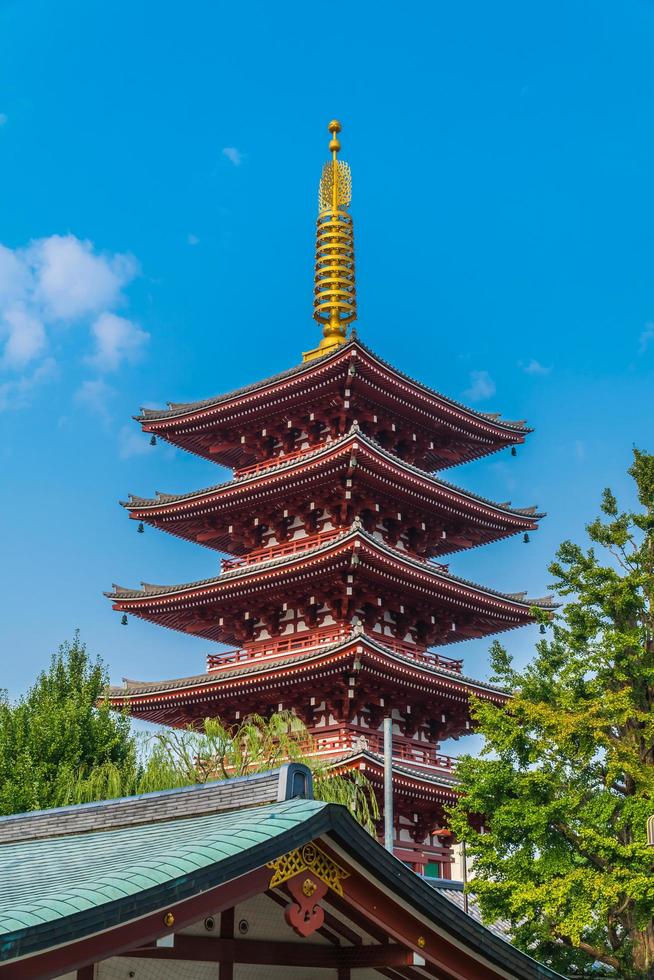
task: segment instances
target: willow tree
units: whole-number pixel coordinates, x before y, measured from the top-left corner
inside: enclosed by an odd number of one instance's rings
[[[463,796],[452,815],[454,829],[474,860],[474,878],[470,885],[487,920],[508,920],[516,944],[565,973],[596,974],[604,965],[614,975],[631,978],[654,977],[654,850],[646,844],[646,820],[654,808],[654,456],[635,450],[631,469],[640,508],[621,512],[612,491],[604,491],[600,516],[587,527],[592,546],[586,550],[568,541],[561,546],[550,569],[564,606],[537,646],[535,658],[525,669],[518,670],[497,642],[491,651],[495,677],[513,693],[505,709],[477,700],[472,711],[486,744],[480,758],[464,757],[458,770]]]
[[[140,749],[140,765],[131,771],[108,762],[89,774],[81,773],[67,785],[66,797],[69,802],[86,802],[92,800],[179,787],[236,777],[274,769],[288,761],[305,763],[312,771],[315,797],[321,801],[343,804],[370,833],[374,833],[379,813],[373,789],[368,780],[358,772],[343,775],[332,772],[327,763],[316,758],[314,742],[304,723],[291,712],[278,712],[267,718],[253,714],[236,725],[227,725],[217,718],[207,718],[199,729],[165,729],[144,737]]]

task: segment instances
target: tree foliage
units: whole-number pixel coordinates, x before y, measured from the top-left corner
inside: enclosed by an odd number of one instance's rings
[[[103,696],[109,678],[100,660],[91,660],[76,633],[72,643],[63,645],[23,699],[13,706],[5,697],[0,698],[0,813],[5,814],[168,789],[269,770],[287,761],[303,762],[313,770],[315,798],[344,805],[372,834],[379,815],[375,795],[369,782],[359,773],[340,775],[329,772],[328,766],[315,758],[313,740],[301,719],[289,712],[278,712],[267,719],[254,714],[235,726],[227,726],[216,718],[206,718],[201,730],[162,730],[139,736],[133,732],[128,716],[112,711]]]
[[[562,544],[550,569],[558,593],[566,603],[552,624],[550,636],[538,643],[534,660],[524,670],[518,670],[498,642],[491,648],[495,677],[513,693],[505,709],[477,700],[472,709],[486,745],[480,758],[465,757],[458,768],[463,795],[452,815],[453,828],[475,861],[471,886],[487,919],[508,919],[517,945],[568,974],[597,973],[599,963],[625,977],[654,977],[654,851],[646,844],[646,820],[654,808],[654,456],[636,450],[630,473],[635,482],[640,510],[620,512],[613,493],[604,491],[601,516],[587,527],[592,546],[588,551],[568,541]]]
[[[100,660],[91,660],[76,633],[72,642],[63,645],[52,658],[49,669],[41,673],[26,695],[13,706],[4,695],[0,700],[0,813],[6,814],[61,805],[67,801],[67,786],[77,778],[89,778],[98,766],[108,765],[125,775],[136,770],[136,747],[128,718],[111,711],[101,700],[108,680]]]

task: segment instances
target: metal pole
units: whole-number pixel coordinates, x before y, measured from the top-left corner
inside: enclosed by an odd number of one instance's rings
[[[393,792],[392,769],[392,716],[386,716],[383,720],[384,766],[384,845],[392,854],[393,850],[394,829],[393,824]]]
[[[467,867],[467,860],[466,841],[461,841],[462,879],[464,887],[463,900],[463,909],[466,914],[469,914],[469,898],[466,889],[468,880]]]

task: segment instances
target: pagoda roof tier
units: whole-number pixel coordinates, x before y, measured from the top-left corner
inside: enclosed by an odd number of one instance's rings
[[[497,503],[437,478],[398,457],[364,433],[354,424],[348,433],[305,453],[245,472],[234,479],[208,488],[183,494],[158,493],[155,499],[131,496],[123,505],[134,519],[223,552],[243,554],[250,550],[246,538],[234,534],[231,528],[245,519],[252,526],[254,512],[262,523],[275,520],[292,505],[305,510],[314,498],[323,503],[342,498],[344,480],[351,479],[349,510],[358,514],[373,501],[387,500],[395,518],[398,507],[408,507],[417,521],[433,525],[422,550],[429,555],[443,555],[537,528],[539,519],[545,516],[534,507],[513,508],[507,503]]]
[[[395,815],[410,819],[416,829],[421,828],[424,833],[447,824],[447,808],[455,804],[459,796],[455,780],[437,772],[421,771],[393,760],[392,767],[393,781],[393,807]],[[372,786],[383,813],[384,771],[383,756],[368,749],[348,754],[329,767],[336,776],[357,770],[363,773]],[[394,853],[402,860],[403,841],[396,839],[394,843]],[[447,839],[451,836],[451,831],[442,830]],[[406,841],[403,846],[409,851],[412,845]],[[405,858],[411,859],[408,853]]]
[[[401,792],[404,797],[409,789],[414,792],[428,794],[431,798],[434,793],[440,798],[445,790],[448,802],[455,802],[458,795],[456,790],[457,780],[456,775],[430,770],[424,770],[405,765],[393,759],[393,781],[394,789]],[[334,762],[333,769],[338,770],[355,768],[364,771],[373,784],[383,783],[384,763],[383,756],[366,748],[345,755]]]
[[[231,467],[244,467],[266,456],[261,449],[261,432],[308,424],[314,419],[338,419],[341,433],[353,419],[378,431],[395,432],[397,425],[421,446],[416,458],[430,471],[472,460],[523,441],[529,430],[524,421],[508,421],[493,413],[481,413],[451,399],[398,371],[354,337],[326,354],[264,380],[212,398],[189,403],[169,403],[168,409],[142,409],[137,419],[145,429],[189,451]]]
[[[352,616],[357,602],[367,602],[371,596],[376,606],[392,609],[395,602],[398,609],[412,600],[419,603],[425,616],[440,617],[432,620],[442,632],[430,645],[454,642],[504,631],[533,621],[532,607],[552,609],[551,599],[527,599],[524,593],[505,594],[453,576],[442,567],[395,549],[363,530],[357,518],[350,528],[314,548],[249,564],[237,565],[215,577],[194,582],[168,586],[143,583],[141,589],[126,589],[115,584],[113,593],[107,593],[116,610],[132,613],[153,622],[220,642],[239,643],[234,629],[246,612],[255,617],[259,606],[264,617],[276,603],[282,608],[289,600],[292,592],[303,602],[315,594],[341,604],[342,611],[349,603]]]
[[[356,709],[361,700],[370,701],[372,684],[378,696],[392,698],[393,704],[411,703],[413,712],[420,710],[426,716],[438,717],[447,710],[447,720],[438,731],[441,739],[461,731],[469,719],[469,695],[503,704],[509,696],[500,687],[438,666],[425,657],[419,659],[392,649],[378,639],[356,630],[350,635],[336,642],[277,658],[261,657],[231,663],[227,658],[224,668],[186,677],[152,682],[125,679],[122,685],[108,688],[108,698],[116,708],[126,707],[135,716],[152,722],[183,727],[217,712],[225,722],[231,723],[248,713],[263,713],[282,704],[295,707],[302,714],[311,696],[317,701],[342,698],[349,712]],[[357,677],[355,696],[350,698],[347,677]]]

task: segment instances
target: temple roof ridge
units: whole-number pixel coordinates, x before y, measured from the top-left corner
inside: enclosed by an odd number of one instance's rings
[[[439,771],[436,767],[423,769],[409,766],[393,757],[392,764],[393,772],[426,782],[444,786],[451,790],[459,781],[454,772],[449,773],[445,770]],[[355,748],[350,751],[329,759],[327,763],[327,768],[336,768],[341,765],[359,758],[364,758],[379,764],[383,765],[383,756],[368,747]]]
[[[534,430],[527,427],[526,420],[512,420],[502,419],[501,413],[481,413],[467,405],[441,393],[436,389],[421,382],[396,368],[389,362],[382,358],[360,340],[357,340],[358,346],[371,357],[392,371],[404,380],[421,389],[426,393],[437,397],[442,400],[474,417],[485,418],[490,421],[492,414],[493,420],[503,427],[519,430],[521,432],[530,432]]]
[[[223,403],[261,388],[265,388],[303,373],[308,372],[332,360],[336,361],[347,354],[354,355],[358,352],[364,353],[401,379],[417,388],[423,393],[440,400],[472,417],[491,422],[505,429],[515,431],[521,434],[533,431],[526,426],[525,420],[510,420],[502,419],[500,413],[481,413],[404,373],[379,356],[356,336],[351,336],[347,341],[337,347],[329,349],[325,354],[303,362],[269,377],[223,394],[192,402],[168,402],[168,410],[141,408],[140,414],[133,417],[140,422],[163,421],[188,414]]]
[[[515,515],[532,517],[540,519],[545,516],[545,512],[539,512],[536,505],[522,508],[513,508],[510,502],[498,502],[457,485],[402,459],[395,453],[385,448],[373,437],[366,434],[355,420],[346,433],[298,456],[289,459],[282,457],[276,462],[250,473],[243,474],[199,490],[175,494],[158,492],[154,498],[147,498],[128,494],[129,501],[119,501],[124,508],[156,507],[163,504],[195,499],[232,486],[236,486],[260,479],[264,476],[286,470],[291,470],[343,446],[356,437],[365,445],[375,450],[395,464],[446,489],[462,495],[472,500]]]
[[[340,354],[351,342],[336,349],[332,349],[308,362],[301,362],[266,378],[240,387],[222,394],[191,402],[178,402],[166,401],[168,409],[155,409],[144,407],[140,407],[140,414],[132,417],[137,421],[144,421],[167,418],[219,404],[230,399],[285,380],[328,360],[336,354]]]
[[[455,584],[466,586],[478,593],[513,602],[519,602],[511,594],[498,591],[469,580],[452,575],[444,566],[431,561],[415,558],[408,553],[392,547],[366,531],[356,519],[352,525],[330,539],[315,546],[289,555],[274,556],[255,563],[239,565],[211,578],[166,586],[154,586],[145,584],[141,590],[129,590],[114,588],[114,592],[104,593],[108,598],[117,599],[143,598],[149,595],[169,595],[188,591],[208,585],[216,585],[221,582],[241,577],[256,575],[262,571],[284,564],[291,566],[301,561],[314,557],[350,540],[359,538],[374,548],[421,571],[429,571],[436,577]],[[556,608],[550,595],[538,600],[521,600],[520,604],[527,607]]]
[[[158,594],[159,591],[166,587],[161,585],[142,581],[141,580],[140,584],[144,594]]]

